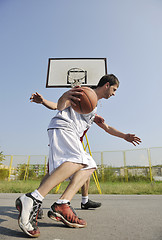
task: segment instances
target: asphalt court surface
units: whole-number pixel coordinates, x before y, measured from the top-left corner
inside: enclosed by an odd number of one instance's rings
[[[45,239],[50,240],[100,240],[141,240],[162,240],[162,195],[89,195],[90,200],[99,201],[103,204],[100,208],[93,210],[81,210],[80,206],[81,196],[80,194],[75,195],[74,199],[72,200],[71,204],[75,209],[78,216],[86,220],[88,225],[83,229],[75,229],[67,227],[61,223],[53,221],[47,217],[47,213],[53,202],[57,200],[60,195],[56,195],[48,194],[43,202],[44,218],[38,221],[38,225],[40,229],[41,234],[38,239],[43,240]],[[21,195],[16,193],[12,194],[6,193],[0,193],[0,239],[6,240],[11,239],[29,239],[19,228],[17,221],[18,213],[15,207],[15,199]]]

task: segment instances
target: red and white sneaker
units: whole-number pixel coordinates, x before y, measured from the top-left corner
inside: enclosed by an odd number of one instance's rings
[[[60,221],[64,223],[66,225],[70,227],[77,228],[83,228],[87,226],[87,225],[86,221],[80,218],[78,218],[74,210],[70,205],[70,203],[64,204],[59,204],[55,203],[51,206],[51,210],[49,211],[48,212],[48,217],[52,219],[53,220]]]
[[[29,193],[23,195],[16,200],[16,207],[19,212],[18,223],[22,231],[31,237],[39,237],[40,233],[39,229],[37,226],[37,218],[39,210],[40,207],[42,202],[37,200]]]

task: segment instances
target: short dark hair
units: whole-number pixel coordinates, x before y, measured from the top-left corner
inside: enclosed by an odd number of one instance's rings
[[[106,74],[108,75],[104,75],[99,81],[97,86],[96,85],[96,89],[98,87],[102,87],[104,85],[108,82],[110,83],[110,87],[111,86],[116,84],[119,88],[119,81],[117,77],[113,74]]]

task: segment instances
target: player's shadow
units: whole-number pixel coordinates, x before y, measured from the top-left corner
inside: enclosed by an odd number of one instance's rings
[[[94,208],[84,209],[78,208],[74,208],[74,210],[79,211],[77,210],[82,211],[95,211],[95,209]]]
[[[0,226],[0,238],[1,240],[1,236],[9,236],[17,238],[21,238],[21,240],[24,236],[24,234],[20,231],[13,230],[11,226],[9,226],[8,222],[8,218],[10,218],[17,221],[18,217],[18,212],[14,207],[4,206],[2,207],[1,205],[0,210],[0,224],[5,223],[3,222],[7,222],[4,224],[6,226]]]
[[[24,233],[23,232],[14,230],[8,227],[4,227],[0,226],[0,238],[1,240],[1,236],[7,236],[23,239],[24,237]]]
[[[2,217],[4,216],[5,217],[9,217],[13,219],[17,219],[18,217],[18,212],[14,207],[4,206],[2,207],[1,205],[0,210],[0,223],[4,222],[2,221],[8,221]]]
[[[54,228],[52,227],[57,228],[69,228],[69,227],[60,222],[52,221],[51,223],[47,222],[48,223],[44,222],[41,222],[39,219],[38,225],[40,228],[43,227],[50,227]]]

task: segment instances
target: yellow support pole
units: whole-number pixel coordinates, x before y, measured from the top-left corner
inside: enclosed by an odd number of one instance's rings
[[[55,194],[56,193],[57,193],[61,185],[61,182],[60,184],[56,186]]]
[[[28,179],[29,171],[28,172],[30,160],[30,156],[29,154],[27,165],[25,169],[24,180],[27,180]]]
[[[89,152],[92,157],[92,154],[90,148],[89,142],[87,136],[87,134],[85,134],[86,139]]]
[[[11,172],[12,168],[13,157],[12,155],[10,161],[9,172],[8,181],[10,181]]]
[[[83,147],[86,152],[86,148],[84,142],[82,142]]]
[[[98,190],[99,194],[102,194],[100,186],[97,175],[96,170],[92,175],[94,179],[96,186]],[[90,156],[92,156],[92,154],[90,148],[89,142],[88,139],[87,134],[85,134],[86,141],[87,143],[86,148],[88,145],[88,148]],[[82,141],[85,152],[86,150],[86,149],[83,142]]]
[[[96,170],[93,174],[94,175],[96,179],[97,185],[96,184],[99,194],[102,194],[99,182],[97,175],[97,174]]]
[[[148,155],[149,165],[150,175],[150,179],[152,183],[153,178],[152,177],[152,173],[151,160],[150,149],[149,148],[147,149]]]

